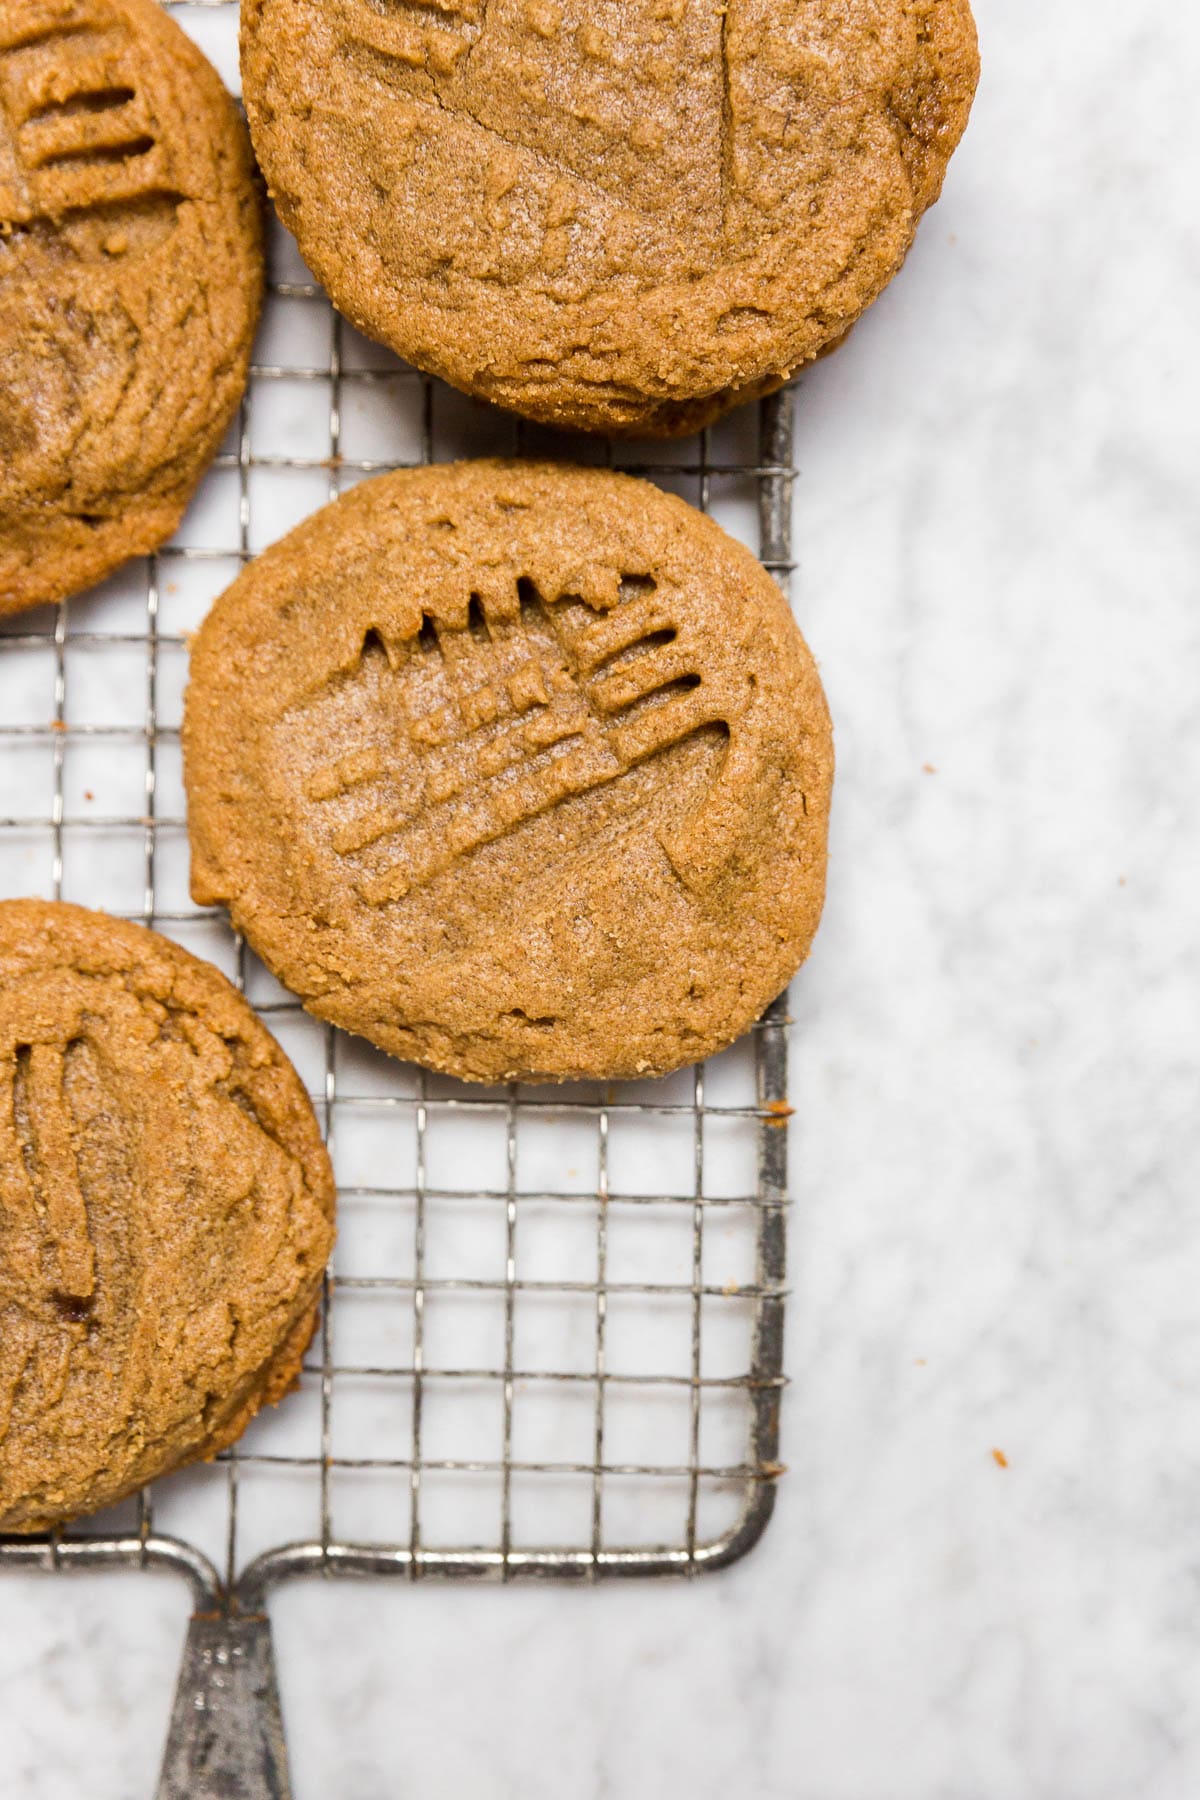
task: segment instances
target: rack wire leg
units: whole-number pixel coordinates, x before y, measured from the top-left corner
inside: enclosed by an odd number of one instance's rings
[[[222,1613],[198,1613],[190,1621],[156,1800],[292,1800],[269,1620],[265,1613],[245,1616]]]

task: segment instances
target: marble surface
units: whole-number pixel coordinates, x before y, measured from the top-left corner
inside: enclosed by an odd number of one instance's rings
[[[767,1540],[734,1572],[689,1586],[500,1592],[302,1585],[273,1605],[297,1796],[639,1799],[680,1791],[702,1800],[1188,1800],[1200,1790],[1200,1321],[1199,1097],[1200,1009],[1200,546],[1194,88],[1200,17],[1160,0],[976,0],[987,71],[970,133],[905,271],[843,351],[804,378],[798,399],[797,610],[821,661],[837,724],[840,765],[828,916],[795,999],[792,1276],[783,1452],[790,1466]],[[171,1581],[90,1577],[0,1584],[0,1788],[16,1800],[138,1800],[152,1790],[186,1605]]]

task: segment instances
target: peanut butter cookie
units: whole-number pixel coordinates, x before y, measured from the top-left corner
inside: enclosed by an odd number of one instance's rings
[[[624,475],[543,464],[484,462],[397,472],[358,486],[259,557],[219,600],[194,643],[183,731],[195,899],[229,904],[238,929],[312,1012],[403,1056],[468,1079],[613,1077],[664,1072],[723,1047],[750,1025],[803,961],[821,913],[832,752],[828,713],[814,664],[778,588],[750,554],[685,502]]]
[[[767,392],[839,340],[899,268],[965,126],[979,67],[968,0],[242,0],[242,64],[247,108],[256,149],[281,215],[337,306],[363,331],[456,386],[546,423],[612,433],[674,435],[694,430],[736,402]]]
[[[173,532],[241,397],[262,295],[261,218],[246,132],[215,71],[155,0],[0,0],[0,615],[60,598],[99,580],[127,557],[151,551]]]
[[[30,1532],[112,1503],[149,1480],[230,1444],[262,1404],[279,1399],[294,1383],[313,1328],[323,1266],[331,1247],[334,1192],[331,1168],[308,1099],[284,1054],[222,975],[153,932],[72,906],[0,901],[0,1532]]]

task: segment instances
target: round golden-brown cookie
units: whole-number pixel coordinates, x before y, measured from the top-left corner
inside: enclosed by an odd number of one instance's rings
[[[242,0],[242,66],[247,109],[257,153],[282,217],[338,307],[363,331],[458,387],[549,424],[615,433],[673,435],[696,429],[734,403],[768,391],[840,339],[900,266],[965,126],[979,67],[969,0]]]
[[[624,475],[532,463],[481,462],[398,472],[358,486],[265,552],[218,601],[194,643],[183,733],[195,898],[228,904],[239,931],[312,1012],[403,1056],[468,1079],[614,1077],[663,1072],[722,1048],[751,1025],[804,959],[821,912],[833,746],[816,669],[778,588],[748,552],[685,502]]]
[[[0,1532],[30,1532],[112,1503],[154,1478],[227,1446],[264,1402],[277,1400],[294,1384],[313,1328],[323,1268],[331,1246],[335,1190],[330,1165],[305,1091],[280,1049],[222,974],[152,931],[76,907],[32,901],[0,901]]]
[[[213,68],[155,0],[0,0],[0,615],[66,596],[102,578],[127,557],[152,551],[173,532],[243,393],[263,285],[260,208],[245,129]]]

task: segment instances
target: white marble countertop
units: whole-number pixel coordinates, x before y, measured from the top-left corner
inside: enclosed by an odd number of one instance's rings
[[[799,399],[796,608],[822,664],[838,729],[839,772],[829,906],[816,954],[795,988],[792,1280],[783,1452],[790,1466],[766,1541],[739,1569],[689,1586],[624,1586],[594,1592],[301,1585],[283,1592],[273,1609],[297,1800],[691,1796],[697,1800],[1189,1800],[1200,1791],[1200,1410],[1200,1003],[1200,349],[1195,73],[1200,15],[1161,0],[976,0],[986,70],[971,130],[904,273],[843,350],[804,378]],[[152,1791],[187,1604],[170,1580],[91,1577],[0,1585],[0,1788],[15,1800],[141,1800]]]

